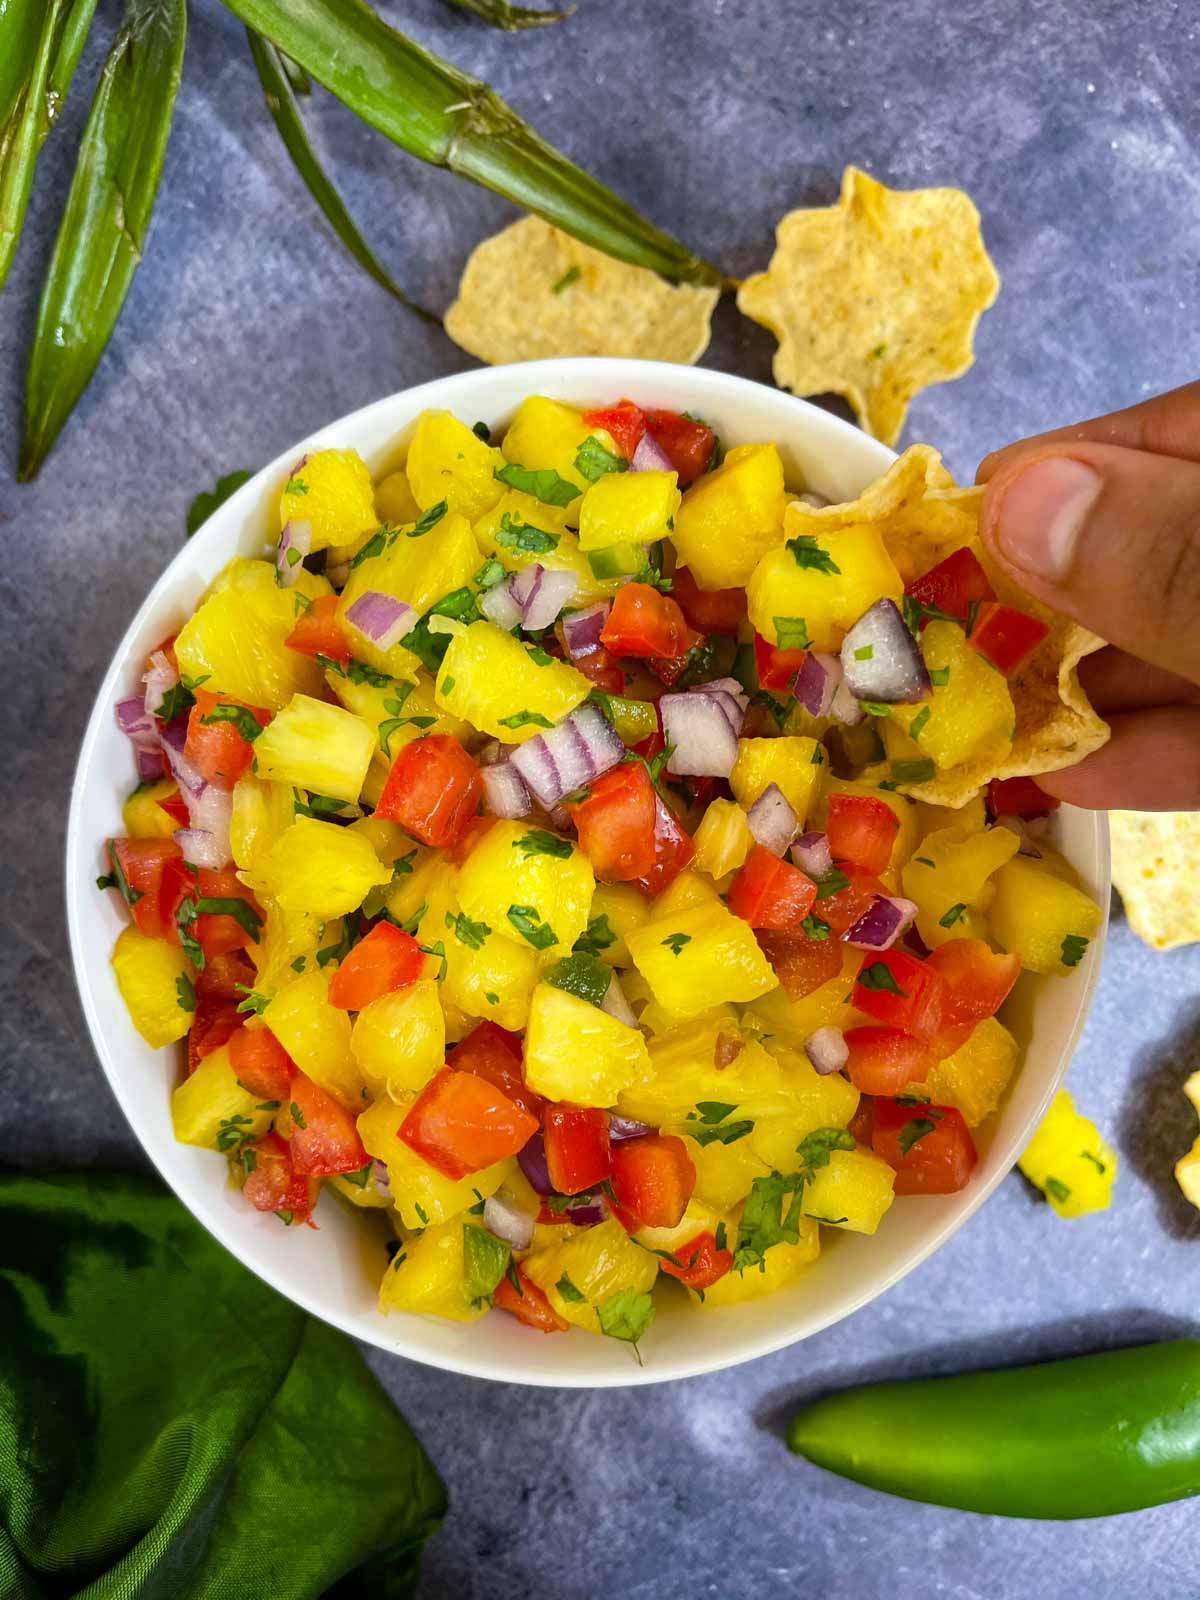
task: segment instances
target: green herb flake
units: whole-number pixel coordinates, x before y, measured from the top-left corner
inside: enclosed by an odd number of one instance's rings
[[[175,985],[178,1006],[186,1012],[195,1012],[197,1003],[195,988],[191,978],[185,973],[181,973],[176,976]]]
[[[113,841],[108,841],[107,850],[112,870],[110,874],[101,876],[96,879],[96,885],[98,889],[118,888],[127,906],[131,907],[143,898],[144,891],[131,888],[122,867]]]
[[[573,995],[597,1007],[602,1005],[613,978],[612,970],[594,955],[576,952],[556,963],[543,974],[543,981],[560,990]]]
[[[680,955],[684,946],[691,942],[691,936],[681,932],[676,932],[659,941],[663,947],[669,948],[676,957]]]
[[[344,1181],[360,1190],[365,1190],[371,1178],[374,1162],[369,1159],[361,1168],[342,1174]]]
[[[801,535],[786,542],[786,548],[791,552],[798,567],[829,575],[841,575],[841,569],[827,552],[819,546],[815,535]]]
[[[1107,1164],[1090,1151],[1084,1150],[1080,1152],[1081,1158],[1091,1163],[1101,1175],[1107,1172]]]
[[[495,534],[495,542],[502,547],[529,554],[547,554],[558,547],[560,536],[543,530],[521,521],[503,512],[499,529]]]
[[[486,443],[490,442],[491,436],[491,430],[489,426],[486,422],[479,420],[474,423],[472,427],[472,431],[477,438]]]
[[[949,929],[957,922],[966,916],[966,906],[962,902],[953,904],[939,920],[939,926]]]
[[[901,989],[887,964],[882,961],[876,961],[863,967],[857,977],[857,982],[865,989],[872,991],[885,991],[907,999],[907,993]]]
[[[531,469],[512,463],[507,463],[503,467],[495,470],[494,477],[509,487],[531,495],[544,503],[563,508],[579,497],[582,491],[551,468]]]
[[[595,1307],[603,1335],[630,1343],[639,1364],[642,1364],[638,1344],[655,1319],[655,1309],[650,1293],[626,1287],[616,1291]]]
[[[500,726],[515,730],[527,726],[535,726],[549,729],[553,727],[552,722],[543,715],[528,709],[524,709],[506,717],[498,719]]]
[[[810,642],[805,617],[794,617],[774,616],[772,620],[777,636],[777,647],[782,650],[797,649],[808,649]]]
[[[628,471],[628,463],[625,458],[606,449],[594,435],[589,435],[579,447],[574,460],[575,470],[591,483],[610,473]]]
[[[490,991],[485,991],[484,997],[488,1004],[492,1006],[497,1006],[500,1002],[500,998],[497,993]]]
[[[858,704],[865,713],[874,717],[887,717],[891,715],[893,707],[889,704],[867,700],[859,700]]]
[[[529,905],[510,905],[506,915],[512,925],[530,945],[539,950],[544,950],[557,943],[557,936],[551,926],[543,921],[536,907]]]
[[[936,870],[936,865],[935,861],[927,857],[921,856],[913,858],[915,861],[928,867]]]
[[[831,931],[831,925],[827,922],[813,913],[809,913],[802,921],[800,925],[803,932],[811,939],[822,942],[828,939]]]
[[[491,932],[490,926],[481,921],[472,921],[463,913],[456,914],[445,912],[445,926],[454,932],[456,940],[471,950],[480,950]]]
[[[556,296],[560,294],[566,289],[579,280],[582,275],[582,270],[577,263],[568,268],[558,280],[552,285],[551,292]]]
[[[220,477],[216,482],[214,490],[200,493],[193,498],[186,515],[186,536],[191,538],[217,509],[252,477],[250,470],[238,469]]]
[[[925,705],[915,716],[909,726],[908,734],[914,741],[919,739],[920,734],[928,722],[931,714],[931,706]]]
[[[898,783],[913,784],[926,782],[934,778],[937,770],[933,759],[919,759],[895,761],[890,764],[891,777]]]
[[[914,1144],[931,1132],[935,1131],[936,1123],[928,1116],[920,1116],[906,1121],[900,1129],[897,1142],[900,1154],[906,1156],[911,1150]]]
[[[1089,938],[1079,935],[1071,934],[1064,937],[1061,947],[1061,958],[1063,965],[1069,968],[1073,968],[1079,964],[1090,942]]]
[[[408,530],[406,537],[412,539],[422,537],[433,529],[446,515],[448,508],[448,501],[444,499],[424,511],[412,528]]]
[[[928,674],[932,685],[937,686],[947,686],[950,676],[950,670],[949,666],[937,668],[930,668]]]
[[[557,1292],[564,1301],[574,1304],[585,1303],[586,1298],[573,1283],[568,1274],[564,1273],[555,1285]]]
[[[216,1139],[216,1148],[224,1153],[245,1143],[250,1136],[249,1130],[253,1127],[252,1118],[240,1115],[234,1115],[229,1118],[219,1121]]]
[[[484,564],[472,577],[471,582],[477,587],[483,590],[487,590],[496,586],[506,578],[507,574],[505,567],[497,558],[491,557]]]
[[[527,654],[534,664],[540,667],[545,667],[551,665],[555,659],[539,645],[529,645],[527,649]]]
[[[1070,1199],[1072,1191],[1069,1187],[1053,1176],[1047,1176],[1044,1182],[1044,1189],[1047,1194],[1061,1205]]]
[[[873,660],[874,650],[873,644],[868,644],[854,649],[854,658],[857,660]]]
[[[816,901],[819,902],[836,894],[849,885],[850,879],[840,870],[835,867],[817,881],[817,888]]]
[[[584,933],[576,941],[574,947],[575,952],[595,955],[611,947],[617,941],[617,936],[610,927],[607,914],[602,914],[590,920]]]
[[[235,989],[244,996],[236,1008],[238,1014],[247,1014],[262,1015],[270,1003],[270,997],[260,993],[250,987],[240,984],[235,984]]]
[[[418,948],[424,953],[440,961],[439,969],[436,975],[436,982],[444,981],[448,968],[448,963],[443,940],[439,940],[429,945],[419,944]]]
[[[419,1220],[422,1226],[428,1226],[429,1222],[428,1214],[419,1202],[414,1202],[414,1209]]]
[[[489,1303],[496,1288],[504,1276],[511,1259],[511,1247],[486,1230],[473,1223],[463,1223],[463,1294],[473,1306]]]
[[[514,841],[513,848],[521,851],[525,859],[537,855],[547,856],[558,859],[569,859],[572,853],[572,846],[570,842],[542,829],[534,829]]]

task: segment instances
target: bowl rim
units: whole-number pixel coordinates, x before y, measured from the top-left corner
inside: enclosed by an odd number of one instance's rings
[[[783,414],[790,411],[810,436],[853,439],[856,450],[873,445],[883,473],[897,454],[848,422],[801,398],[741,376],[712,369],[613,357],[559,357],[451,374],[393,392],[318,427],[274,457],[241,486],[175,554],[136,609],[113,652],[94,699],[73,775],[64,851],[68,933],[76,987],[93,1048],[119,1108],[159,1176],[196,1220],[250,1271],[313,1316],[389,1354],[464,1376],[541,1388],[628,1388],[706,1375],[767,1356],[821,1332],[871,1303],[916,1269],[969,1221],[1016,1164],[1016,1156],[970,1190],[969,1197],[916,1247],[910,1245],[891,1268],[798,1327],[764,1334],[752,1350],[714,1351],[711,1358],[675,1359],[657,1352],[652,1366],[569,1374],[520,1369],[500,1358],[486,1362],[469,1353],[422,1348],[419,1319],[388,1318],[388,1334],[365,1327],[335,1299],[329,1305],[307,1289],[285,1288],[241,1253],[237,1231],[220,1209],[174,1181],[159,1162],[154,1143],[143,1136],[132,1092],[116,1062],[99,1005],[85,966],[80,875],[91,839],[83,817],[87,784],[98,742],[143,624],[174,591],[185,554],[221,540],[224,525],[235,522],[264,487],[323,436],[342,430],[358,432],[381,414],[401,406],[414,418],[432,394],[450,410],[469,409],[473,391],[495,387],[500,373],[508,379],[510,409],[525,395],[594,381],[627,392],[645,380],[668,386],[683,374],[711,389],[714,409],[736,402],[738,395],[768,396]],[[1110,857],[1105,813],[1090,813],[1100,879],[1102,920],[1094,935],[1067,1037],[1027,1124],[1029,1134],[1043,1117],[1073,1057],[1091,1008],[1109,924]]]

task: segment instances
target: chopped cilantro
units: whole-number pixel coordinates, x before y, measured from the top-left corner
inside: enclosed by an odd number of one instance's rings
[[[655,1320],[655,1309],[650,1293],[626,1287],[618,1290],[597,1305],[596,1310],[602,1334],[630,1343],[640,1366],[641,1359],[638,1343]]]
[[[529,905],[511,905],[507,912],[507,918],[513,926],[531,946],[540,950],[548,948],[557,942],[557,936],[551,926],[542,920],[536,907]]]
[[[1064,937],[1061,947],[1061,959],[1063,964],[1070,968],[1077,966],[1084,954],[1090,941],[1087,937],[1071,934]]]
[[[252,1118],[236,1114],[219,1122],[215,1142],[218,1150],[224,1153],[245,1143],[250,1136],[249,1130],[253,1127]]]
[[[175,984],[178,1006],[186,1012],[194,1012],[197,1005],[195,987],[187,973],[181,973],[176,977]]]
[[[546,651],[538,645],[529,645],[526,650],[529,657],[538,667],[544,667],[552,664],[554,658]]]
[[[235,984],[235,989],[244,996],[236,1008],[238,1014],[250,1014],[261,1015],[267,1008],[270,1002],[270,997],[260,993],[248,986],[240,984]]]
[[[484,564],[472,577],[471,582],[479,588],[485,590],[494,587],[503,581],[507,575],[506,570],[501,562],[497,558],[491,557]]]
[[[523,553],[544,554],[552,551],[559,545],[559,535],[547,532],[515,518],[508,513],[502,513],[499,531],[494,535],[497,545]]]
[[[417,947],[424,953],[439,959],[440,963],[436,981],[441,982],[445,979],[448,968],[448,962],[446,957],[444,943],[441,939],[429,945],[422,944]]]
[[[217,703],[200,719],[203,726],[225,722],[232,723],[241,738],[248,743],[252,743],[262,731],[262,726],[249,708],[242,706],[225,703]]]
[[[1086,1160],[1093,1164],[1098,1172],[1102,1175],[1107,1171],[1107,1164],[1101,1160],[1090,1151],[1085,1150],[1080,1152],[1081,1158]]]
[[[572,264],[552,286],[551,291],[553,295],[558,295],[577,281],[583,275],[579,264]]]
[[[514,842],[513,848],[521,851],[525,859],[536,854],[559,859],[568,859],[572,853],[571,843],[543,829],[532,829]]]
[[[696,1116],[689,1115],[686,1120],[690,1125],[686,1131],[702,1148],[718,1142],[726,1146],[736,1142],[753,1131],[755,1122],[747,1119],[731,1123],[725,1120],[735,1108],[733,1104],[711,1101],[696,1102]]]
[[[448,501],[444,499],[424,511],[412,528],[408,530],[407,537],[411,539],[421,537],[428,533],[446,515],[448,508]]]
[[[500,1003],[500,999],[499,995],[492,991],[485,991],[484,997],[489,1005],[495,1006]]]
[[[869,660],[873,659],[874,649],[873,644],[868,644],[864,646],[856,648],[854,652],[854,658],[857,660]]]
[[[200,493],[193,498],[186,516],[186,536],[190,538],[226,500],[253,475],[249,470],[239,469],[217,478],[214,490]]]
[[[804,933],[810,938],[817,941],[826,941],[831,933],[831,925],[827,922],[813,913],[809,913],[802,921],[800,926]]]
[[[473,1223],[463,1223],[463,1294],[474,1307],[488,1302],[505,1274],[511,1259],[510,1246],[486,1230]]]
[[[383,524],[355,554],[349,562],[349,571],[354,571],[364,562],[384,553],[398,537],[399,529]]]
[[[384,700],[384,709],[392,715],[378,726],[378,738],[381,751],[385,756],[390,755],[390,742],[399,727],[411,725],[423,730],[433,726],[437,719],[432,715],[404,716],[404,707],[416,685],[409,683],[394,685],[395,692],[393,696]]]
[[[717,1250],[722,1251],[726,1249],[727,1233],[727,1226],[723,1219],[717,1225],[715,1236],[715,1242]]]
[[[613,472],[625,472],[629,467],[625,458],[607,450],[594,435],[589,435],[578,448],[574,461],[575,470],[591,482]]]
[[[834,867],[817,881],[817,890],[816,899],[818,903],[848,887],[850,880],[840,869]]]
[[[778,649],[808,649],[810,642],[805,619],[801,617],[774,616],[772,620],[777,634]]]
[[[460,911],[457,915],[450,912],[445,912],[445,926],[454,932],[457,941],[472,950],[480,950],[491,932],[490,926],[481,921],[473,921]]]
[[[931,858],[920,856],[913,859],[919,863],[936,870],[936,863]]]
[[[96,885],[99,889],[118,888],[126,904],[131,907],[143,898],[144,891],[133,889],[128,882],[113,841],[109,841],[107,847],[108,855],[112,869],[111,873],[97,878]]]
[[[901,989],[887,964],[882,961],[876,961],[863,967],[856,980],[864,989],[876,991],[886,991],[906,999],[908,994]]]
[[[858,704],[862,710],[870,716],[879,717],[885,717],[890,716],[893,708],[889,704],[867,700],[859,700]]]
[[[1061,1204],[1069,1200],[1072,1192],[1069,1187],[1053,1176],[1047,1176],[1044,1185],[1046,1193]]]
[[[362,1167],[353,1171],[342,1174],[344,1181],[361,1190],[365,1190],[371,1177],[374,1165],[373,1160],[369,1159]]]
[[[601,914],[590,920],[585,931],[575,942],[574,951],[593,955],[609,948],[616,942],[617,936],[610,927],[607,914]]]
[[[931,758],[897,761],[891,762],[890,769],[893,780],[898,783],[916,784],[931,780],[936,774],[936,765]]]
[[[444,694],[448,695],[452,692],[456,682],[454,676],[450,674],[446,674],[439,685],[440,691]]]
[[[680,955],[684,946],[691,942],[691,936],[681,932],[676,932],[666,937],[660,942],[662,946],[669,948],[676,957]]]
[[[494,478],[510,487],[531,495],[544,503],[564,507],[580,496],[581,491],[572,483],[564,479],[552,468],[532,469],[512,463],[508,463],[495,471]]]
[[[915,1143],[935,1130],[936,1123],[927,1115],[910,1119],[904,1123],[899,1132],[897,1141],[900,1154],[907,1155]]]
[[[480,420],[473,423],[472,430],[476,437],[486,443],[491,441],[491,430],[489,426],[485,421]]]
[[[804,1186],[818,1169],[828,1164],[831,1151],[855,1149],[855,1140],[846,1128],[820,1128],[807,1135],[796,1148],[801,1161],[797,1171],[787,1175],[776,1172],[754,1180],[743,1209],[734,1253],[733,1270],[741,1273],[754,1265],[765,1271],[765,1251],[779,1242],[798,1243]]]
[[[949,929],[957,922],[965,917],[966,911],[965,903],[958,902],[951,906],[939,920],[939,926]]]
[[[541,714],[528,709],[524,709],[506,717],[498,719],[500,726],[515,730],[525,726],[536,726],[549,729],[553,726],[552,722]]]
[[[204,674],[197,678],[190,678],[183,674],[178,681],[167,689],[154,715],[165,724],[169,723],[188,712],[195,703],[195,697],[193,691],[209,679],[210,674]]]
[[[429,1222],[428,1214],[419,1202],[414,1202],[414,1209],[419,1220],[423,1226],[428,1226]]]
[[[402,641],[403,647],[416,656],[429,671],[436,674],[449,647],[451,635],[431,633],[429,622],[433,616],[444,616],[460,622],[468,623],[478,618],[477,591],[465,586],[450,592],[434,604]]]
[[[586,1298],[573,1283],[568,1274],[564,1272],[555,1286],[561,1298],[569,1303],[584,1303]]]
[[[928,674],[932,685],[937,686],[944,686],[948,684],[950,675],[950,670],[949,666],[937,668],[930,668]]]
[[[792,554],[798,567],[812,570],[828,575],[841,575],[841,570],[826,551],[819,546],[814,535],[801,535],[786,542],[786,547]]]
[[[258,943],[262,918],[254,907],[246,900],[235,897],[201,897],[185,896],[176,910],[175,919],[182,947],[197,970],[203,970],[205,963],[203,949],[191,929],[199,915],[226,915],[234,918],[254,943]]]
[[[909,725],[908,734],[914,741],[919,739],[921,732],[930,719],[931,707],[926,704],[914,717]]]

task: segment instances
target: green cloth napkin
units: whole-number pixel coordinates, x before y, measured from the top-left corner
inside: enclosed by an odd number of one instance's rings
[[[0,1593],[8,1600],[301,1600],[322,1595],[397,1600],[415,1591],[421,1547],[445,1514],[445,1491],[421,1446],[346,1337],[304,1314],[238,1265],[159,1184],[145,1177],[80,1173],[48,1178],[0,1175]]]

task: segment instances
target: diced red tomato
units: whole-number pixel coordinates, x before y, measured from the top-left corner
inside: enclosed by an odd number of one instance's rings
[[[720,634],[736,637],[740,626],[747,616],[747,604],[745,591],[739,588],[714,590],[701,589],[688,567],[677,568],[673,576],[672,592],[688,623],[701,634]]]
[[[192,1073],[204,1058],[228,1042],[241,1027],[242,1019],[233,1000],[197,995],[197,1004],[187,1042],[187,1072]]]
[[[182,851],[172,839],[135,839],[121,838],[108,841],[108,855],[114,872],[124,877],[132,903],[127,907],[134,923],[143,934],[150,938],[162,937],[165,931],[164,883],[168,877],[168,868],[173,864],[182,866]]]
[[[989,784],[987,794],[988,809],[993,817],[1009,816],[1034,817],[1052,812],[1060,806],[1060,800],[1044,791],[1032,777],[1021,776],[1007,779],[993,779]]]
[[[198,996],[227,999],[240,1003],[254,986],[256,974],[253,964],[241,950],[222,953],[207,960],[204,968],[195,978],[195,987]]]
[[[872,1148],[896,1172],[895,1191],[898,1195],[955,1193],[965,1187],[977,1162],[976,1148],[960,1111],[955,1107],[929,1104],[910,1099],[875,1098]]]
[[[660,1256],[660,1267],[663,1272],[675,1278],[694,1291],[704,1291],[728,1273],[732,1266],[733,1256],[729,1250],[717,1248],[715,1236],[706,1230],[676,1249],[671,1256]]]
[[[856,1088],[871,1095],[894,1095],[900,1093],[909,1083],[922,1080],[937,1062],[928,1042],[891,1027],[864,1027],[848,1029],[843,1035],[850,1052],[846,1067],[847,1075]]]
[[[537,1119],[480,1075],[448,1067],[442,1068],[418,1094],[398,1131],[398,1137],[412,1150],[445,1176],[457,1179],[517,1153],[537,1129]]]
[[[875,797],[854,794],[832,793],[828,799],[828,815],[826,827],[831,853],[836,863],[851,862],[870,873],[879,874],[888,868],[900,820],[891,808]]]
[[[819,940],[810,937],[802,931],[786,932],[759,931],[755,937],[779,979],[782,987],[790,1000],[798,1000],[813,992],[841,973],[843,946],[832,936]],[[820,914],[819,905],[815,913]]]
[[[870,1145],[874,1124],[874,1100],[870,1095],[862,1094],[857,1107],[848,1125],[848,1130],[859,1144]]]
[[[432,734],[405,745],[395,759],[376,808],[375,816],[397,822],[420,841],[431,846],[453,845],[461,836],[474,814],[482,794],[482,784],[476,764],[458,741],[449,735]]]
[[[664,689],[670,689],[677,683],[692,663],[693,656],[690,651],[674,657],[656,657],[646,662],[650,672],[662,684]]]
[[[608,1178],[612,1169],[612,1154],[609,1141],[607,1113],[603,1110],[564,1104],[548,1104],[544,1109],[543,1132],[548,1175],[553,1186],[561,1194],[577,1194],[589,1189]]]
[[[890,1026],[926,1039],[934,1037],[942,1025],[950,989],[941,973],[905,950],[894,947],[890,950],[866,953],[851,993],[851,1004],[859,1010]]]
[[[277,1129],[288,1142],[294,1171],[309,1176],[333,1175],[360,1170],[370,1158],[358,1135],[354,1116],[311,1079],[297,1071],[289,1083],[288,1094],[277,1122]]]
[[[310,656],[323,655],[344,665],[350,660],[352,654],[349,640],[337,621],[339,598],[336,594],[317,597],[301,614],[285,642],[287,647]]]
[[[186,828],[189,824],[189,815],[187,807],[179,790],[177,788],[158,801],[158,805],[180,828]]]
[[[580,846],[599,880],[612,883],[636,880],[649,874],[655,865],[655,791],[645,766],[638,760],[623,763],[590,783],[582,800],[566,805],[576,827]]]
[[[807,656],[807,651],[800,648],[780,648],[773,645],[756,633],[754,637],[754,651],[757,680],[760,688],[769,690],[788,689],[793,683]]]
[[[527,1086],[524,1075],[521,1039],[491,1021],[482,1021],[446,1055],[446,1066],[462,1072],[473,1073],[491,1084],[516,1105],[539,1120],[546,1100]]]
[[[611,1149],[612,1186],[619,1208],[618,1215],[624,1223],[623,1211],[633,1214],[634,1227],[676,1227],[681,1220],[696,1183],[696,1169],[682,1140],[674,1135],[649,1134],[617,1142]]]
[[[812,913],[827,923],[835,934],[843,933],[857,921],[869,907],[875,897],[889,893],[886,888],[874,874],[851,863],[845,863],[838,869],[848,881],[843,888],[816,900]]]
[[[797,867],[781,859],[761,845],[755,845],[730,884],[727,896],[728,908],[749,923],[752,928],[779,931],[797,929],[813,905],[817,891],[815,883]]]
[[[232,708],[242,712],[261,728],[271,720],[272,714],[269,710],[249,705],[232,697],[212,693],[202,688],[196,688],[195,703],[190,710],[184,756],[198,769],[205,781],[223,790],[231,790],[253,760],[253,742],[244,738],[235,721],[221,719],[221,708]]]
[[[232,866],[217,870],[206,868],[191,869],[180,860],[171,862],[165,871],[162,889],[164,933],[170,943],[181,944],[178,923],[179,910],[186,899],[243,901],[261,922],[262,912],[253,896],[237,878],[236,869]],[[245,948],[256,940],[236,916],[225,913],[201,912],[190,925],[190,932],[200,945],[206,960],[225,953]]]
[[[516,1273],[520,1288],[516,1289],[507,1277],[503,1277],[493,1293],[493,1305],[510,1313],[526,1326],[544,1333],[565,1332],[570,1328],[568,1322],[558,1314],[544,1293],[528,1276],[518,1263]]]
[[[246,1200],[259,1211],[290,1216],[293,1225],[308,1221],[319,1191],[319,1180],[298,1174],[294,1171],[289,1146],[278,1134],[271,1132],[246,1145],[242,1153],[243,1164],[248,1170],[243,1190]]]
[[[236,1078],[248,1091],[266,1101],[286,1102],[289,1098],[289,1087],[298,1070],[289,1055],[267,1027],[251,1029],[242,1026],[229,1040],[230,1061]]]
[[[588,428],[601,428],[609,433],[620,452],[626,460],[631,460],[646,428],[646,420],[641,408],[628,399],[623,399],[615,406],[584,411],[583,422]]]
[[[933,607],[947,616],[965,622],[972,602],[992,601],[995,597],[985,570],[969,548],[963,547],[946,558],[936,566],[907,585],[906,594],[925,605]],[[926,617],[921,622],[922,629],[930,619]]]
[[[684,831],[660,796],[655,793],[654,864],[648,873],[633,880],[647,895],[653,898],[664,892],[691,863],[695,855],[695,848],[691,837]]]
[[[987,659],[1001,673],[1008,675],[1045,639],[1049,631],[1048,625],[1026,613],[996,602],[989,602],[980,606],[967,639],[968,643]]]
[[[618,656],[677,658],[683,656],[701,640],[701,635],[689,627],[679,606],[671,597],[644,583],[627,582],[618,591],[600,636],[602,644]]]
[[[685,488],[703,473],[713,453],[716,441],[714,433],[705,424],[669,410],[650,410],[645,413],[646,427],[654,440],[669,458],[678,475],[679,488]]]
[[[571,664],[601,690],[608,694],[621,695],[625,687],[625,677],[620,667],[604,647],[600,646],[587,654],[571,660]]]
[[[1011,991],[1020,974],[1020,961],[1017,955],[994,952],[985,941],[971,938],[952,939],[935,950],[926,958],[926,965],[941,975],[948,987],[948,994],[944,1004],[942,1029],[970,1028],[995,1013]]]
[[[351,950],[329,980],[328,1003],[341,1010],[359,1011],[382,996],[412,984],[421,974],[426,959],[415,938],[388,922],[381,921]]]

